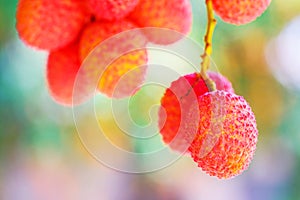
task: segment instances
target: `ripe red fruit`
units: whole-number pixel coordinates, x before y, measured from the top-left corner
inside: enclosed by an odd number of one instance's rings
[[[82,61],[86,58],[89,53],[95,48],[94,54],[89,58],[87,63],[92,64],[91,69],[96,69],[101,73],[98,73],[100,77],[93,77],[99,79],[98,90],[110,97],[120,98],[132,95],[139,87],[143,81],[146,71],[147,58],[147,53],[146,49],[141,49],[137,50],[135,49],[145,47],[147,41],[141,32],[137,30],[133,30],[122,35],[116,35],[117,33],[137,28],[134,24],[126,20],[119,20],[121,21],[105,22],[95,22],[86,27],[82,35],[80,42],[80,57]],[[114,61],[107,66],[101,66],[101,62],[110,59]],[[104,41],[109,38],[110,38],[108,41]],[[90,62],[94,59],[96,61]],[[112,36],[116,37],[111,38]]]
[[[193,112],[194,106],[199,107],[200,115],[198,126],[198,131],[194,140],[189,148],[192,157],[199,167],[211,176],[216,176],[223,179],[232,177],[237,175],[248,168],[249,164],[253,157],[256,146],[258,134],[255,117],[250,107],[243,97],[223,91],[215,91],[204,94],[198,98],[198,105],[194,104],[190,110],[190,118],[193,118]]]
[[[140,0],[139,4],[136,7],[132,13],[130,13],[129,18],[131,19],[141,27],[150,27],[165,28],[174,30],[183,34],[186,34],[190,31],[192,23],[192,13],[191,6],[189,0],[160,0],[154,1],[144,0]],[[169,32],[164,33],[164,32],[160,30],[154,31],[156,30],[151,31],[147,30],[146,34],[150,41],[155,43],[162,44],[169,44],[174,42],[180,39],[179,34],[173,34]]]
[[[79,53],[78,44],[73,44],[58,50],[51,51],[48,57],[47,68],[47,83],[49,91],[54,100],[59,103],[65,105],[72,106],[72,97],[75,79],[78,71],[80,67]]]
[[[18,32],[20,38],[27,44],[34,47],[45,50],[52,50],[60,48],[67,45],[76,39],[83,26],[86,21],[87,17],[82,5],[82,2],[78,0],[31,0],[20,0],[18,4],[16,15],[16,28]]]
[[[139,0],[87,0],[87,3],[89,8],[96,17],[98,19],[114,20],[123,18],[134,9],[137,4],[138,4]]]
[[[84,30],[81,36],[80,43],[80,58],[82,62],[94,48],[102,42],[107,39],[121,32],[137,28],[136,25],[125,19],[125,20],[116,21],[112,22],[104,21],[100,21],[89,24]],[[118,45],[121,46],[121,44],[115,44],[115,46],[110,49],[117,48],[118,48]]]
[[[189,146],[193,139],[193,133],[189,133],[189,135],[186,135],[187,132],[192,132],[190,129],[189,131],[183,126],[191,120],[187,116],[189,109],[190,105],[198,102],[197,98],[202,95],[209,91],[204,81],[198,73],[194,73],[192,74],[186,75],[173,82],[170,87],[166,91],[164,95],[161,100],[161,106],[159,110],[159,124],[160,132],[163,138],[163,141],[167,144],[174,150],[181,152],[185,151]],[[217,89],[225,90],[229,92],[233,92],[230,82],[224,77],[220,74],[215,72],[209,72],[208,74],[211,79],[216,82]]]
[[[213,9],[214,9],[217,15],[219,15],[222,20],[228,23],[239,25],[245,24],[253,21],[258,17],[266,10],[269,5],[271,1],[272,0],[242,0],[244,1],[238,0],[212,0],[213,5]]]

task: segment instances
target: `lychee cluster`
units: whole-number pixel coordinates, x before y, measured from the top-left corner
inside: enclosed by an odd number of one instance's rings
[[[66,105],[72,105],[72,96],[77,72],[87,56],[99,45],[104,41],[121,32],[146,27],[153,27],[171,29],[186,35],[190,30],[192,21],[191,5],[188,0],[162,0],[158,1],[138,0],[29,0],[19,0],[16,15],[16,28],[20,37],[25,44],[38,49],[49,51],[49,55],[47,65],[47,85],[53,98],[59,103]],[[146,65],[148,58],[146,50],[135,50],[131,52],[122,52],[122,49],[129,46],[136,46],[137,39],[128,39],[110,43],[100,55],[97,59],[101,60],[102,56],[113,55],[117,56],[111,64],[101,71],[102,76],[99,79],[98,90],[110,97],[114,97],[119,98],[132,95],[143,81],[146,71],[144,66],[140,71],[137,67]],[[176,39],[165,39],[161,36],[153,39],[152,34],[140,31],[135,33],[139,43],[146,46],[148,41],[160,44],[168,44],[176,41]],[[128,79],[127,81],[125,77],[122,83],[129,83],[129,86],[119,86],[118,83],[125,74]],[[114,91],[118,84],[119,91]]]
[[[263,13],[267,8],[271,2],[271,0],[242,0],[244,1],[238,0],[212,0],[213,8],[218,16],[224,21],[231,24],[240,25],[249,23],[253,21]]]
[[[181,152],[187,151],[198,165],[208,174],[223,179],[235,176],[247,169],[252,158],[256,147],[258,132],[254,115],[249,105],[244,98],[235,94],[231,84],[228,79],[218,73],[212,72],[208,72],[209,78],[216,83],[216,91],[209,91],[201,75],[196,73],[184,76],[173,82],[167,90],[161,100],[161,106],[159,112],[159,124],[160,132],[165,143],[175,150]]]

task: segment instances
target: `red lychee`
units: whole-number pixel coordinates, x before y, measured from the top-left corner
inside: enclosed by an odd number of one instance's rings
[[[192,23],[192,11],[191,6],[189,0],[160,0],[154,1],[144,0],[140,0],[138,5],[135,8],[132,13],[129,14],[129,18],[131,19],[141,27],[154,27],[159,28],[170,29],[185,35],[189,33]],[[160,29],[146,30],[145,33],[151,42],[162,44],[169,44],[175,42],[181,38],[181,35],[177,33],[165,32]]]
[[[87,0],[87,2],[88,6],[97,19],[116,20],[124,18],[127,14],[131,12],[135,7],[138,4],[139,0]]]
[[[198,103],[190,107],[189,115],[190,121],[195,117],[193,109],[199,108],[200,114],[199,116],[198,131],[189,149],[194,160],[205,172],[212,176],[216,176],[222,179],[229,178],[237,175],[248,168],[249,164],[253,157],[256,146],[258,134],[255,117],[249,105],[243,97],[224,91],[215,91],[204,94],[198,98]]]
[[[141,32],[135,29],[136,27],[134,24],[126,20],[119,20],[121,21],[105,22],[95,22],[86,27],[82,35],[80,42],[80,57],[82,61],[87,57],[88,58],[86,64],[91,66],[86,68],[92,71],[96,69],[99,71],[94,75],[99,77],[92,77],[93,79],[97,78],[99,82],[98,86],[98,90],[110,97],[120,98],[132,95],[139,87],[142,83],[145,77],[147,60],[147,52],[145,48],[147,41]],[[103,67],[103,62],[109,60],[114,61]],[[118,34],[124,31],[129,31],[125,34]],[[86,56],[93,51],[93,55]]]
[[[204,81],[198,73],[194,73],[192,74],[186,75],[173,82],[170,87],[166,91],[164,95],[161,100],[161,106],[159,110],[159,124],[160,132],[163,138],[163,141],[167,144],[174,150],[181,152],[185,151],[189,146],[193,139],[193,131],[189,130],[187,132],[187,127],[183,126],[189,126],[190,120],[187,116],[189,109],[190,105],[194,103],[198,103],[198,97],[209,91]],[[209,72],[208,74],[211,79],[216,82],[217,89],[224,89],[229,92],[233,92],[230,82],[224,77],[220,74],[215,72]],[[194,129],[195,135],[198,129]],[[189,136],[185,134],[189,132]]]
[[[69,44],[76,39],[80,32],[88,16],[85,11],[81,1],[77,0],[20,0],[18,4],[16,15],[16,28],[18,32],[20,38],[27,44],[33,47],[45,50],[52,50],[60,48],[65,46]]]
[[[78,71],[80,67],[79,53],[78,44],[76,43],[55,51],[51,51],[48,57],[47,68],[47,83],[49,91],[54,100],[59,103],[68,106],[72,106],[72,97],[75,79]]]
[[[213,8],[218,16],[224,21],[231,24],[240,25],[248,23],[253,21],[258,17],[266,10],[269,5],[271,1],[272,0],[242,0],[244,1],[238,0],[212,0],[213,6]]]

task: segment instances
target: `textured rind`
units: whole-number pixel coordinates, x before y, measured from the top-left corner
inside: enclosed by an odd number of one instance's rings
[[[120,20],[111,22],[105,21],[93,23],[86,27],[82,34],[80,41],[80,57],[82,62],[88,56],[88,63],[92,63],[90,59],[95,59],[95,63],[105,60],[114,59],[112,63],[99,69],[99,65],[92,66],[89,68],[97,68],[100,73],[98,78],[99,78],[98,90],[110,97],[120,98],[132,95],[136,92],[144,80],[145,74],[147,68],[145,66],[147,63],[148,58],[146,49],[142,49],[134,50],[137,48],[145,47],[147,42],[147,41],[141,32],[134,30],[127,33],[125,38],[122,34],[112,39],[109,39],[109,43],[100,44],[105,40],[121,32],[137,28],[134,24],[127,20]],[[92,57],[87,55],[94,50]]]
[[[96,17],[97,19],[116,20],[123,18],[133,10],[137,4],[138,4],[139,0],[87,0],[88,7]]]
[[[140,0],[139,3],[133,11],[133,12],[129,14],[129,18],[131,19],[141,27],[153,27],[170,29],[178,32],[182,34],[171,32],[164,32],[159,30],[155,31],[155,30],[151,31],[149,30],[145,31],[145,33],[151,42],[161,44],[168,44],[173,43],[180,39],[182,36],[181,34],[187,35],[191,29],[192,23],[192,11],[191,6],[189,0],[160,0],[154,1],[144,0]]]
[[[121,32],[137,28],[136,25],[125,19],[126,20],[114,21],[115,22],[101,21],[92,23],[85,27],[84,31],[82,33],[80,40],[80,58],[82,62],[94,48],[102,42],[107,39]],[[116,43],[114,46],[110,47],[111,49],[116,48],[118,49],[121,48],[121,44]]]
[[[189,149],[194,160],[207,174],[223,179],[229,178],[238,175],[248,167],[253,157],[256,146],[258,134],[255,117],[249,105],[243,97],[223,91],[215,91],[204,94],[198,98],[199,103],[200,117],[198,133],[197,134]]]
[[[184,134],[179,130],[182,119],[186,119],[185,115],[190,103],[193,101],[197,101],[197,95],[201,95],[209,91],[208,90],[202,78],[195,73],[193,73],[179,78],[171,84],[170,88],[167,88],[165,93],[161,100],[161,106],[159,110],[159,129],[165,143],[169,145],[172,149],[180,152],[185,151],[189,145],[184,138]]]
[[[231,24],[240,25],[252,22],[264,12],[270,4],[271,0],[243,0],[245,1],[237,0],[213,0],[212,3],[213,3],[213,7],[217,15],[224,21]]]
[[[196,118],[200,116],[191,117],[187,117],[190,106],[198,102],[197,98],[202,95],[209,91],[200,75],[193,73],[184,76],[173,82],[169,88],[167,88],[165,93],[161,100],[161,106],[159,110],[159,124],[160,132],[163,138],[163,141],[167,144],[174,150],[181,152],[186,150],[189,146],[193,139],[194,135],[197,130],[193,129],[193,125],[191,125],[193,119],[198,119]],[[230,92],[234,92],[230,82],[226,78],[220,74],[215,72],[208,72],[209,77],[214,81],[216,81],[216,85],[217,89],[224,90]]]
[[[16,15],[16,28],[18,32],[20,38],[28,45],[39,49],[48,50],[54,50],[65,46],[69,44],[75,40],[79,34],[83,26],[87,19],[87,14],[83,8],[81,1],[77,0],[50,0],[52,1],[44,0],[20,0],[18,4]]]
[[[48,89],[51,95],[55,101],[59,103],[64,105],[71,106],[72,104],[72,97],[75,79],[78,71],[80,67],[78,44],[77,43],[65,47],[59,50],[51,51],[48,57],[47,66],[47,83]]]

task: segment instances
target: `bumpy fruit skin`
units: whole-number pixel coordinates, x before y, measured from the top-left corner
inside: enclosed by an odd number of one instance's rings
[[[200,118],[198,132],[194,140],[189,148],[192,157],[199,167],[211,176],[216,176],[221,179],[233,177],[239,174],[243,171],[248,168],[249,164],[253,157],[256,146],[258,134],[255,117],[250,107],[243,97],[223,91],[215,91],[204,94],[198,98],[198,105],[200,112]],[[190,114],[193,115],[193,110],[190,108]]]
[[[139,4],[136,7],[132,13],[130,13],[129,18],[131,19],[141,27],[150,27],[165,28],[173,30],[179,32],[184,35],[189,33],[192,23],[192,13],[191,6],[189,0],[160,0],[154,1],[144,0],[140,0]],[[146,34],[150,41],[155,43],[162,44],[169,44],[175,42],[181,38],[180,34],[175,34],[171,32],[165,32],[158,30],[157,31],[153,30],[154,31],[146,30]]]
[[[121,32],[137,28],[136,25],[125,19],[125,20],[116,21],[112,22],[104,21],[100,22],[100,21],[89,24],[84,30],[81,36],[80,43],[80,58],[82,62],[94,48],[102,42],[107,39]],[[115,46],[110,48],[118,48],[118,45],[122,45],[120,44],[115,44]]]
[[[72,106],[72,100],[74,84],[77,73],[80,67],[79,53],[78,44],[76,43],[54,51],[51,51],[48,57],[47,66],[47,85],[50,93],[54,100],[59,103],[68,106]]]
[[[83,26],[86,21],[87,17],[85,10],[83,9],[82,2],[78,0],[20,0],[18,4],[16,15],[16,28],[21,39],[27,44],[31,46],[39,49],[48,50],[52,50],[60,48],[67,45],[76,39]]]
[[[204,81],[199,74],[195,73],[192,74],[186,75],[173,82],[170,87],[166,91],[164,95],[161,100],[161,106],[159,110],[159,126],[160,132],[163,138],[163,141],[167,144],[174,150],[181,152],[185,151],[190,145],[196,133],[197,129],[194,129],[195,134],[191,129],[187,130],[188,125],[191,120],[187,117],[190,105],[198,103],[198,97],[209,91]],[[224,77],[220,74],[215,72],[208,72],[209,77],[214,81],[216,81],[216,85],[217,89],[225,90],[229,92],[233,92],[230,82]],[[189,132],[189,135],[185,134]]]
[[[137,4],[138,4],[139,0],[87,0],[88,7],[96,17],[97,19],[116,20],[123,18],[134,9]]]
[[[111,22],[105,21],[93,23],[86,27],[82,35],[80,42],[80,57],[82,62],[86,57],[88,58],[86,63],[92,63],[93,58],[95,61],[90,68],[98,69],[99,73],[99,78],[98,90],[110,97],[121,98],[133,95],[138,89],[144,80],[145,74],[147,68],[145,66],[147,63],[148,58],[146,49],[134,50],[137,48],[143,48],[146,46],[147,40],[139,30],[130,30],[137,28],[134,24],[126,20],[120,20]],[[106,66],[101,66],[101,61],[109,60],[111,58],[115,59],[112,63]],[[118,33],[129,30],[125,36]],[[94,49],[93,55],[87,56]],[[100,65],[95,63],[100,62]],[[113,36],[116,37],[109,38]]]
[[[231,24],[240,25],[252,22],[264,12],[270,4],[271,0],[242,0],[244,1],[238,0],[212,0],[213,6],[213,8],[218,16],[224,21]]]

